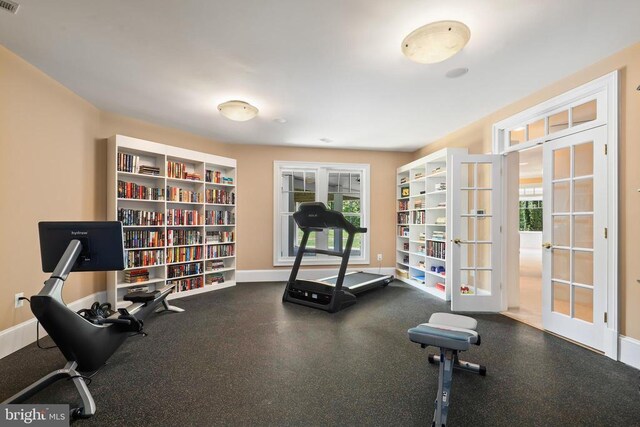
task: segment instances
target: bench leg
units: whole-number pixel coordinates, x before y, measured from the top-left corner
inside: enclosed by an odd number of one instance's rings
[[[436,406],[434,414],[433,425],[437,427],[445,426],[447,417],[450,399],[453,368],[454,359],[457,358],[457,354],[454,350],[441,348],[441,353],[438,359],[443,361],[439,367],[439,378],[438,393],[435,405]]]
[[[457,353],[456,353],[453,364],[454,369],[465,371],[478,374],[482,376],[486,376],[486,367],[482,365],[477,364],[465,361],[459,359]],[[440,362],[440,356],[433,354],[429,354],[428,358],[429,362],[435,364]]]

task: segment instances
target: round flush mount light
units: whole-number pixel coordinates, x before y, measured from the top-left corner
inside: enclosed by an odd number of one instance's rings
[[[284,124],[288,121],[284,118],[276,118],[272,120],[274,121],[273,122],[281,124]]]
[[[468,73],[469,69],[467,68],[456,68],[451,70],[450,70],[444,75],[448,78],[457,78],[462,76]]]
[[[429,64],[441,62],[453,56],[465,47],[470,38],[470,29],[464,24],[457,21],[438,21],[421,27],[410,33],[402,42],[402,52],[412,61],[424,64]]]
[[[243,101],[235,100],[231,100],[218,105],[218,109],[223,116],[231,120],[236,121],[246,121],[251,119],[255,117],[258,113],[258,109],[255,107]]]

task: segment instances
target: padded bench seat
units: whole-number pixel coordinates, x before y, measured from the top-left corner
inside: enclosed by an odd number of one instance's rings
[[[411,341],[426,346],[442,347],[460,351],[466,351],[471,344],[479,344],[479,336],[475,329],[477,326],[477,321],[470,317],[445,313],[434,313],[430,318],[428,323],[422,324],[408,330],[409,337]]]

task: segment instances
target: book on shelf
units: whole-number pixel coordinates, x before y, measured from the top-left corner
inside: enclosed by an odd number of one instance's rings
[[[167,246],[172,246],[193,245],[202,244],[202,232],[199,230],[170,229],[169,229],[167,232]]]
[[[206,258],[210,259],[214,258],[229,257],[235,255],[234,251],[235,251],[233,244],[224,244],[218,245],[206,246]]]
[[[198,210],[180,209],[167,209],[167,226],[178,225],[191,225],[195,226],[204,224],[203,217]]]
[[[445,191],[447,187],[446,186],[446,182],[435,183],[435,191]]]
[[[408,177],[406,176],[404,176],[400,178],[400,184],[404,184],[408,182]]]
[[[414,216],[414,219],[413,224],[424,224],[425,222],[425,211],[415,211],[413,212]]]
[[[137,269],[135,270],[128,270],[124,272],[124,283],[132,283],[145,282],[149,280],[149,269]]]
[[[429,240],[427,243],[426,250],[426,254],[431,257],[440,259],[444,260],[446,257],[446,242],[442,241],[443,242]]]
[[[409,213],[407,212],[399,212],[397,215],[397,220],[398,224],[408,224],[409,222]]]
[[[154,250],[130,250],[126,251],[127,264],[127,268],[146,267],[160,265],[164,264],[164,249]]]
[[[160,212],[131,209],[119,208],[117,214],[117,219],[122,222],[124,226],[160,226],[164,225],[164,213]]]
[[[213,189],[206,189],[205,193],[205,197],[206,203],[215,204],[222,204],[235,205],[235,192],[224,189],[215,188]]]
[[[446,239],[446,235],[444,231],[440,231],[436,230],[437,231],[433,231],[431,237],[434,240],[444,240]]]
[[[121,153],[117,153],[117,170],[123,172],[134,173],[138,169],[138,165],[141,157],[135,155],[119,152]]]
[[[171,263],[193,261],[202,260],[202,246],[185,246],[187,247],[167,248],[166,262]]]
[[[225,268],[225,266],[224,261],[220,260],[216,260],[208,262],[207,269],[208,270],[219,270]]]
[[[206,284],[209,285],[224,283],[225,282],[224,275],[220,273],[213,273],[215,274],[210,274],[206,276]]]
[[[405,226],[401,226],[399,227],[398,228],[398,236],[404,237],[408,237],[409,235],[410,230],[409,227]]]
[[[131,287],[127,289],[127,293],[142,292],[149,292],[149,286],[134,286],[136,287]]]
[[[421,171],[419,172],[414,173],[414,178],[412,179],[416,180],[424,177],[424,172]]]
[[[202,262],[194,262],[192,263],[185,264],[171,265],[167,266],[168,279],[171,279],[194,275],[201,274],[203,273],[202,268]]]
[[[207,211],[205,217],[205,221],[206,225],[235,225],[235,213],[231,211],[227,210],[214,210],[212,211]]]
[[[182,179],[198,181],[202,181],[201,175],[197,173],[188,171],[189,165],[179,162],[171,161],[167,161],[167,177],[170,178]]]
[[[221,171],[210,170],[206,170],[205,174],[205,178],[206,182],[210,183],[230,185],[233,185],[234,181],[232,177],[224,176]]]
[[[153,247],[164,247],[164,231],[140,230],[124,230],[124,243],[125,249],[129,249]]]
[[[235,241],[235,231],[220,231],[216,230],[214,231],[206,231],[205,243],[209,244],[218,243],[231,243]]]
[[[203,283],[202,276],[198,276],[200,277],[195,277],[182,279],[172,280],[166,282],[171,285],[172,284],[176,285],[175,292],[182,292],[194,289],[203,288]]]
[[[179,202],[202,203],[203,201],[203,197],[202,193],[191,190],[175,187],[167,186],[167,200],[171,202]]]
[[[159,167],[143,165],[138,168],[138,172],[139,174],[156,176],[160,175],[160,169]]]
[[[409,210],[409,201],[407,200],[402,200],[398,201],[398,210],[400,211],[404,211]]]
[[[165,190],[162,188],[154,188],[120,180],[117,183],[117,197],[120,198],[136,200],[164,200],[165,196]]]

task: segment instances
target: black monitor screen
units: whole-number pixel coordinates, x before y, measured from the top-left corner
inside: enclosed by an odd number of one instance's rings
[[[44,272],[53,272],[58,262],[61,258],[70,242],[75,239],[79,241],[82,245],[81,255],[71,271],[111,271],[124,269],[124,251],[122,225],[120,221],[86,222],[39,222],[39,231],[42,266]]]

